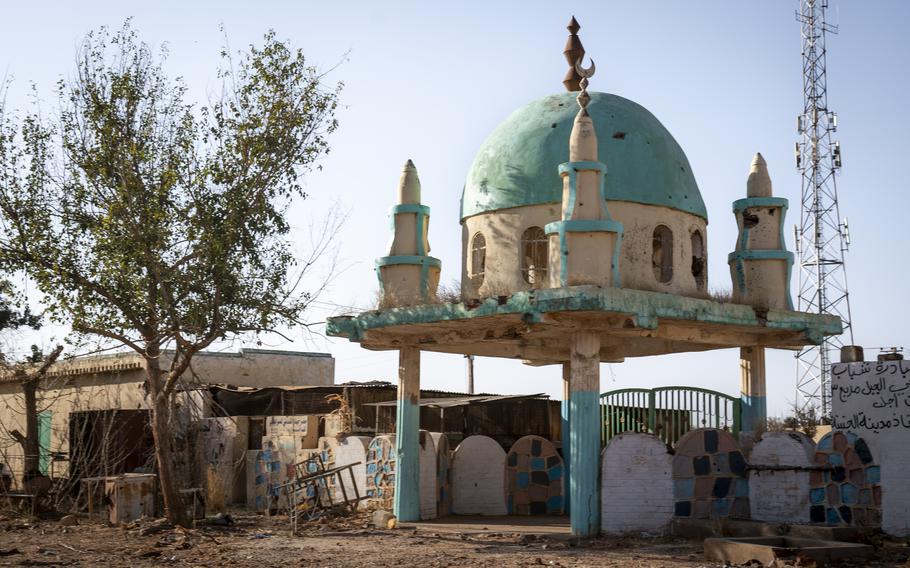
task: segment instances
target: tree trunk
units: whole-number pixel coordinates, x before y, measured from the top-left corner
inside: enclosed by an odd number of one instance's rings
[[[147,379],[149,387],[149,395],[151,410],[151,426],[155,444],[155,451],[158,468],[158,476],[159,486],[165,505],[167,518],[173,524],[185,527],[191,527],[178,487],[174,460],[173,437],[170,429],[169,418],[172,410],[171,399],[163,390],[158,357],[149,357],[148,362]]]
[[[26,427],[25,437],[22,441],[24,454],[23,483],[27,483],[31,479],[40,475],[40,455],[39,432],[37,404],[37,398],[36,394],[38,383],[38,379],[31,379],[22,382],[25,409]]]

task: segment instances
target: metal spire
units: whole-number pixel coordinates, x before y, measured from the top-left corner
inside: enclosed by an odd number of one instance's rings
[[[581,79],[579,83],[580,89],[581,89],[577,97],[578,104],[581,108],[581,112],[583,116],[587,116],[587,107],[591,98],[587,91],[587,87],[589,83],[589,78],[593,77],[596,70],[596,66],[592,58],[590,68],[585,69],[582,65],[582,59],[580,56],[575,63],[574,70]]]
[[[573,15],[567,27],[570,33],[563,53],[566,60],[569,65],[569,68],[563,81],[564,85],[569,92],[573,92],[581,90],[580,82],[582,77],[578,72],[576,68],[576,62],[584,57],[585,51],[581,41],[577,34],[581,27]]]
[[[835,172],[841,167],[840,143],[831,139],[837,127],[837,115],[828,109],[826,87],[826,32],[837,33],[837,28],[824,22],[827,0],[801,0],[797,19],[801,22],[804,108],[798,119],[798,130],[802,140],[796,144],[797,166],[802,175],[801,214],[800,223],[796,230],[796,250],[800,266],[798,310],[814,313],[838,315],[843,321],[844,335],[827,337],[820,345],[803,348],[798,354],[797,385],[798,404],[803,411],[815,408],[824,419],[830,414],[831,378],[829,366],[847,337],[853,345],[853,335],[844,255],[850,243],[846,220],[840,221]]]

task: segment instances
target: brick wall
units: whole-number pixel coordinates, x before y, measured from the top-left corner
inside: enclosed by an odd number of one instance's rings
[[[809,523],[809,471],[750,470],[749,485],[752,518],[761,521],[788,523]],[[751,466],[776,466],[811,467],[815,446],[813,441],[801,433],[789,432],[766,432],[753,448],[750,460]]]
[[[635,532],[662,533],[666,531],[673,515],[672,457],[664,443],[654,436],[637,433],[625,433],[613,438],[603,453],[602,466],[601,521],[602,531],[608,534]]]

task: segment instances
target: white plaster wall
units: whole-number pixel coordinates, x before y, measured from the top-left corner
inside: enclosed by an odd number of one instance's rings
[[[463,515],[483,515],[494,516],[507,514],[505,465],[506,453],[494,439],[485,436],[475,435],[464,439],[454,451],[451,470],[453,499],[452,508],[454,514]]]
[[[623,223],[624,233],[620,253],[621,287],[696,296],[702,296],[707,288],[707,237],[705,220],[689,213],[664,207],[621,201],[608,201],[608,210],[612,218]],[[532,287],[521,277],[519,257],[520,239],[524,231],[531,226],[541,227],[560,218],[561,210],[559,203],[553,203],[505,209],[476,215],[463,220],[462,237],[463,254],[462,269],[462,293],[464,298],[480,298],[511,294]],[[669,283],[659,283],[655,277],[652,265],[653,231],[658,224],[666,225],[673,232],[673,276]],[[483,284],[478,289],[470,280],[470,241],[477,232],[482,232],[486,239],[486,272]],[[696,230],[701,232],[705,254],[705,285],[700,289],[691,271],[692,259],[691,233]]]
[[[882,507],[882,528],[887,533],[896,536],[910,536],[910,433],[910,361],[887,361],[881,362],[840,363],[832,365],[832,418],[836,429],[853,432],[864,438],[881,469]]]
[[[740,289],[734,284],[733,301],[759,307],[784,310],[789,309],[787,301],[789,295],[788,262],[782,259],[749,259],[744,261],[745,289]],[[730,263],[732,282],[737,282],[735,263]]]
[[[762,521],[785,523],[809,523],[809,494],[810,486],[809,471],[787,471],[751,470],[749,480],[751,518]],[[804,468],[812,466],[815,447],[814,442],[804,434],[793,432],[766,432],[754,446],[749,461],[752,466],[790,466]]]
[[[903,537],[910,536],[910,451],[908,447],[909,435],[899,436],[895,433],[889,433],[883,437],[880,445],[886,448],[886,453],[877,453],[873,448],[873,456],[877,457],[881,465],[882,505],[882,529],[889,534]]]
[[[419,504],[421,520],[429,520],[437,517],[437,458],[434,440],[427,431],[420,431],[419,482],[420,487]]]
[[[140,369],[132,369],[101,377],[91,376],[55,377],[47,380],[37,392],[39,410],[51,412],[51,452],[69,453],[69,420],[71,412],[122,409],[148,409],[141,384],[145,373]],[[15,384],[0,384],[0,462],[6,463],[13,471],[15,479],[20,479],[24,465],[21,447],[8,433],[15,429],[25,433],[25,420],[21,387]],[[67,475],[69,467],[69,461],[51,461],[51,473],[55,476]]]
[[[612,438],[602,455],[601,530],[607,534],[619,534],[632,532],[665,533],[673,516],[672,456],[664,443],[652,435],[637,433],[626,433]]]
[[[229,384],[237,386],[257,387],[278,386],[321,386],[334,384],[334,358],[327,354],[319,353],[305,353],[250,349],[243,349],[236,353],[199,353],[194,356],[192,363],[193,370],[203,383]],[[169,364],[169,354],[165,353],[162,357],[162,366]]]
[[[361,497],[366,496],[366,453],[371,438],[367,436],[348,436],[339,439],[334,447],[335,467],[340,467],[356,463],[352,468],[354,482],[351,479],[351,475],[347,472],[342,473],[342,483],[349,498],[355,498],[355,486]]]

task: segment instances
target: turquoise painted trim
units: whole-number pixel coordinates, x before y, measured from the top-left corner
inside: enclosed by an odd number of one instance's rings
[[[381,267],[385,266],[400,265],[418,265],[421,267],[420,276],[420,284],[421,296],[424,300],[429,301],[429,269],[432,267],[441,268],[441,263],[440,259],[433,257],[417,255],[398,255],[396,256],[388,256],[379,258],[375,261],[376,273],[379,280],[380,294],[385,294],[385,288],[382,275]]]
[[[786,260],[792,263],[794,259],[793,253],[785,250],[742,250],[729,253],[728,258],[728,262],[735,260]]]
[[[574,168],[567,171],[568,179],[568,190],[569,194],[567,200],[567,204],[563,207],[562,214],[562,219],[563,221],[571,219],[574,213],[575,206],[577,202],[577,172]],[[565,164],[561,164],[559,168],[560,172]]]
[[[571,220],[577,201],[577,172],[582,171],[596,171],[600,172],[599,181],[599,194],[602,202],[603,212],[607,220],[611,219],[606,200],[606,192],[605,175],[607,171],[606,165],[600,162],[588,161],[578,161],[576,162],[566,162],[559,165],[558,170],[559,174],[568,176],[568,187],[569,193],[567,207],[564,208],[562,218],[563,221]]]
[[[749,197],[736,200],[732,203],[732,208],[734,213],[742,211],[748,208],[763,207],[780,207],[785,209],[788,208],[789,199],[778,197]]]
[[[578,110],[575,93],[565,92],[539,99],[519,109],[501,123],[479,147],[465,181],[461,204],[460,220],[481,213],[520,206],[562,202],[562,180],[554,174],[553,167],[569,160],[569,138]],[[667,207],[687,212],[707,220],[707,212],[690,165],[683,150],[657,118],[643,107],[625,98],[601,92],[589,91],[592,99],[588,107],[598,139],[598,161],[610,163],[610,178],[606,198],[610,201],[624,201]]]
[[[427,216],[430,214],[430,207],[422,204],[399,204],[391,207],[390,212],[393,215],[399,213],[421,213]]]
[[[424,231],[424,227],[429,221],[430,207],[420,204],[399,204],[390,208],[390,229],[394,237],[397,232],[397,215],[414,213],[416,218],[415,221],[415,226],[417,249],[417,255],[425,255],[428,253],[423,235]]]
[[[376,267],[402,264],[417,265],[424,265],[436,267],[441,267],[441,261],[437,258],[419,255],[399,255],[395,256],[390,256],[382,257],[376,260]]]
[[[779,239],[782,248],[780,250],[786,251],[786,241],[784,233],[784,229],[786,217],[788,210],[788,200],[785,198],[769,197],[758,197],[754,198],[745,198],[737,200],[733,202],[733,212],[739,218],[739,213],[748,208],[775,207],[779,207],[781,210],[778,223],[779,227]],[[743,228],[740,232],[737,243],[737,250],[748,250],[750,228],[743,224]],[[788,279],[788,290],[789,288],[789,277]]]
[[[417,247],[417,255],[422,256],[427,255],[426,244],[424,237],[424,226],[428,219],[426,215],[417,212],[415,222],[416,239]]]
[[[559,164],[558,171],[561,174],[569,173],[572,171],[598,171],[602,174],[606,174],[607,170],[607,166],[602,162],[581,160],[583,161],[572,161]]]
[[[365,312],[356,317],[344,316],[329,318],[327,322],[327,335],[345,337],[359,343],[365,331],[401,325],[430,324],[500,315],[517,314],[527,319],[551,312],[596,311],[627,314],[634,317],[639,327],[654,329],[661,318],[676,319],[726,325],[761,327],[807,333],[819,343],[823,336],[840,334],[843,330],[839,317],[826,314],[815,314],[771,309],[760,320],[752,306],[679,296],[650,291],[590,286],[573,286],[513,293],[503,304],[495,298],[486,299],[477,306],[468,307],[463,304],[428,304],[417,306]]]
[[[610,232],[623,233],[623,225],[620,221],[606,220],[585,220],[578,219],[574,220],[556,221],[545,225],[545,234],[559,233],[561,229],[564,232]]]
[[[742,250],[733,252],[728,255],[728,264],[731,268],[731,276],[734,282],[734,286],[742,292],[746,287],[745,268],[745,261],[752,260],[783,260],[787,261],[786,288],[786,305],[788,310],[794,310],[790,288],[794,258],[793,253],[785,250]]]
[[[564,472],[563,479],[568,481],[571,477],[571,449],[570,432],[571,430],[569,421],[570,413],[570,404],[568,399],[561,402],[561,437],[562,455],[564,467]],[[567,515],[571,513],[571,483],[566,481],[563,485],[564,487],[564,503]]]
[[[420,520],[420,512],[419,495],[420,491],[419,478],[419,405],[399,399],[397,404],[396,445],[397,459],[395,477],[395,488],[393,510],[396,517],[403,522],[415,522]]]
[[[600,459],[600,414],[599,393],[595,391],[573,391],[570,396],[569,413],[570,441],[569,491],[570,499],[570,521],[572,534],[581,538],[599,535],[600,525],[599,471]]]
[[[51,451],[50,453],[51,441],[52,410],[39,413],[38,418],[39,457],[39,471],[44,475],[50,475]]]
[[[742,431],[753,432],[765,426],[767,419],[767,405],[765,396],[751,396],[742,392],[741,399],[741,427]]]
[[[560,287],[566,287],[568,280],[568,244],[566,236],[567,232],[613,232],[617,234],[611,259],[613,286],[618,288],[621,282],[619,264],[619,257],[623,234],[623,225],[620,221],[604,220],[564,220],[548,223],[545,227],[545,235],[558,234],[560,249]]]
[[[476,305],[437,303],[375,311],[364,312],[356,316],[343,316],[327,318],[327,335],[346,338],[359,343],[366,331],[405,325],[433,324],[449,321],[462,321],[500,315],[519,315],[527,322],[544,314],[558,312],[588,311],[623,314],[634,318],[638,326],[650,329],[656,328],[662,318],[714,324],[773,329],[804,333],[811,343],[819,344],[824,336],[841,334],[843,330],[840,318],[833,315],[770,309],[759,318],[752,306],[710,300],[642,290],[588,286],[566,287],[515,292],[502,303],[496,298],[489,298]]]

